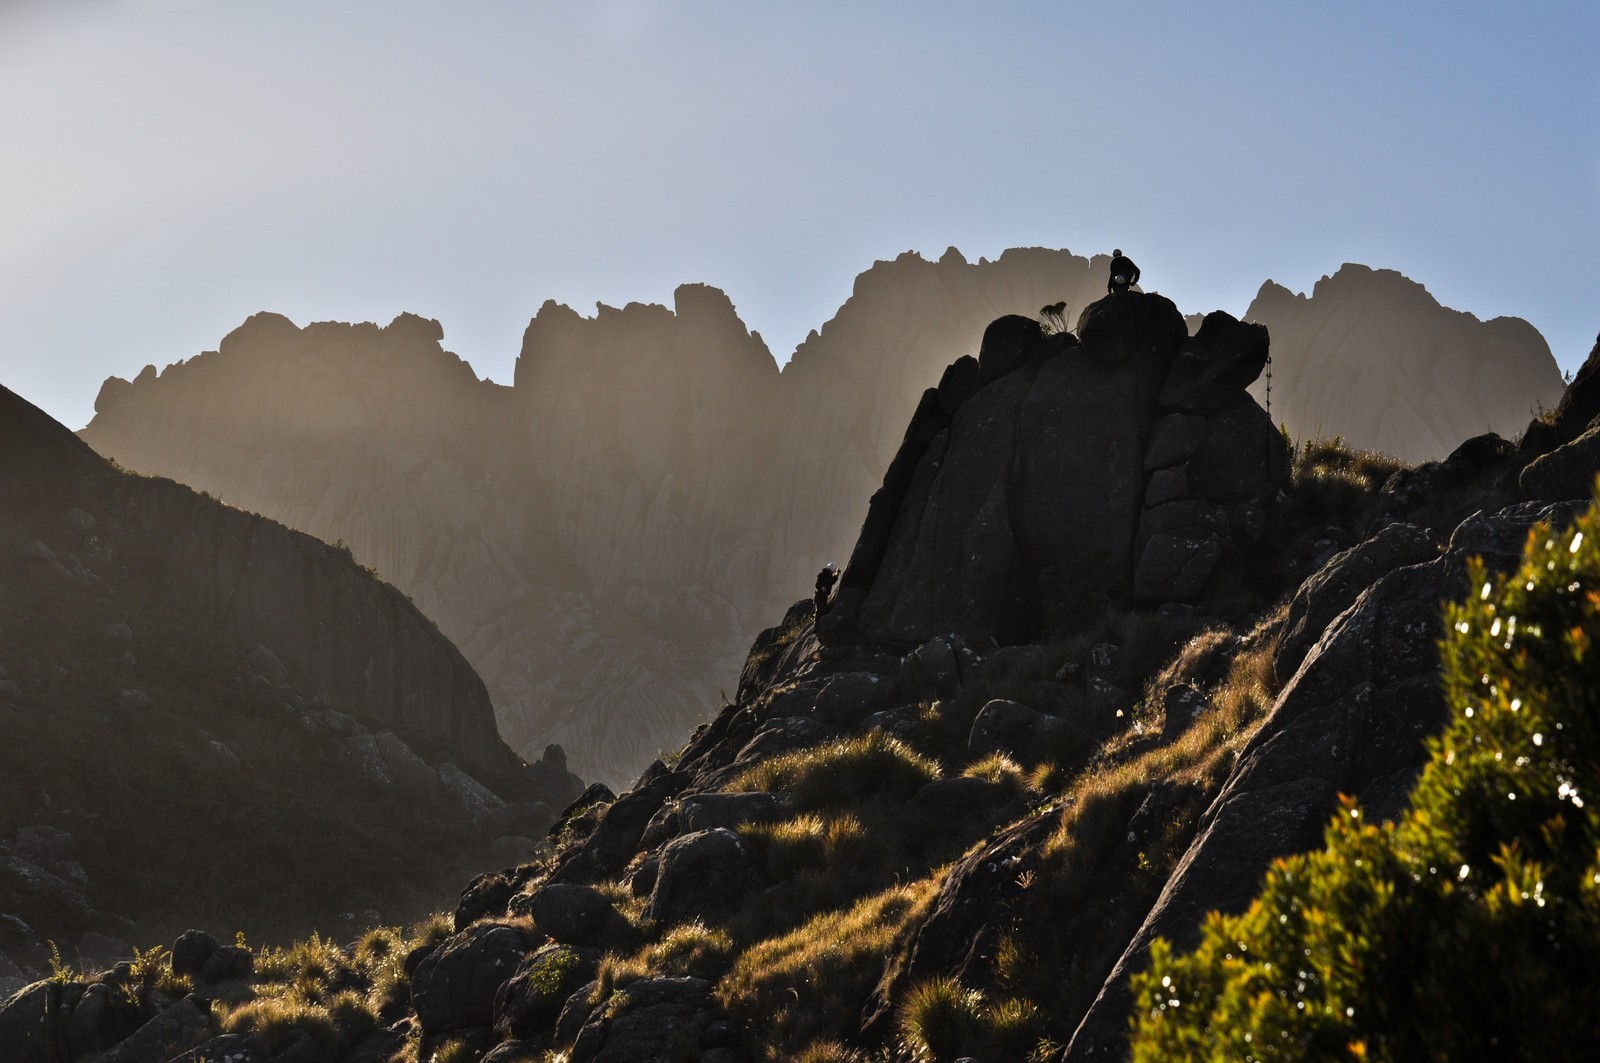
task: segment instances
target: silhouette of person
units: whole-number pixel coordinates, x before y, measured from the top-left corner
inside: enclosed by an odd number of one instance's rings
[[[826,613],[829,605],[832,590],[839,577],[839,570],[837,564],[829,562],[819,573],[816,582],[815,605],[815,615],[819,617]]]
[[[1126,291],[1139,280],[1140,272],[1132,260],[1124,256],[1121,249],[1114,249],[1109,271],[1108,292],[1119,292]]]

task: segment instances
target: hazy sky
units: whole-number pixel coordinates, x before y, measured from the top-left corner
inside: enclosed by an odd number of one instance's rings
[[[1021,244],[1131,253],[1146,281],[1188,310],[1242,309],[1267,277],[1302,291],[1347,260],[1402,270],[1456,309],[1532,320],[1565,368],[1579,365],[1600,326],[1600,3],[1263,2],[1259,3],[756,3],[626,0],[412,3],[395,0],[0,0],[0,381],[80,428],[102,380],[209,350],[251,312],[271,308],[296,320],[388,320],[404,309],[442,320],[448,346],[489,377],[508,382],[526,320],[549,297],[591,313],[595,302],[668,301],[677,283],[700,280],[723,288],[780,359],[831,315],[872,260],[957,246],[972,259]]]

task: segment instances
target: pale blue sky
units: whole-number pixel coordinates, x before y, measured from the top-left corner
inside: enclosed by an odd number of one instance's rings
[[[297,320],[388,320],[404,309],[442,320],[447,343],[485,375],[508,382],[524,325],[546,297],[591,313],[595,302],[668,301],[679,282],[719,285],[780,359],[835,310],[872,260],[957,245],[972,259],[1022,244],[1132,253],[1151,286],[1189,310],[1242,309],[1267,277],[1302,291],[1347,260],[1402,270],[1459,310],[1526,317],[1544,333],[1563,367],[1579,365],[1600,326],[1600,4],[1572,3],[966,3],[474,2],[163,0],[0,0],[0,380],[76,428],[88,420],[100,381],[209,350],[249,313],[270,308]]]

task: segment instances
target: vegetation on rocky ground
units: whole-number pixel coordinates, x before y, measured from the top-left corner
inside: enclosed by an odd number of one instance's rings
[[[1137,983],[1134,1059],[1262,1060],[1583,1059],[1600,1040],[1600,992],[1593,977],[1600,947],[1600,677],[1600,507],[1599,503],[1567,530],[1535,527],[1519,570],[1503,578],[1487,578],[1481,565],[1472,568],[1473,593],[1447,610],[1443,645],[1444,679],[1452,718],[1445,732],[1429,742],[1430,759],[1399,821],[1376,824],[1352,801],[1332,820],[1324,850],[1279,861],[1250,909],[1235,917],[1211,916],[1196,951],[1181,956],[1159,941]]]

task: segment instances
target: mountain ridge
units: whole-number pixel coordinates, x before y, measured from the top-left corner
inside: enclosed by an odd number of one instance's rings
[[[1044,249],[1017,249],[971,264],[953,248],[935,261],[908,252],[862,273],[839,311],[801,344],[780,371],[723,293],[702,284],[679,287],[676,310],[635,303],[586,316],[548,301],[529,324],[511,387],[480,381],[439,342],[437,323],[400,318],[386,327],[313,324],[291,334],[281,321],[234,331],[226,350],[102,389],[102,410],[83,434],[134,468],[167,473],[333,541],[340,538],[410,593],[488,678],[509,740],[531,754],[551,738],[566,747],[580,772],[619,784],[711,710],[721,675],[731,681],[760,617],[781,610],[825,562],[845,560],[854,513],[872,493],[923,388],[963,351],[976,349],[988,321],[1062,299],[1079,308],[1102,294],[1104,260]],[[1313,352],[1302,372],[1293,346],[1276,343],[1272,419],[1280,422],[1318,395],[1296,383],[1329,362]],[[1419,392],[1382,363],[1340,376],[1361,411],[1388,409]],[[1546,348],[1543,379],[1499,389],[1529,398],[1560,381]],[[1407,335],[1426,334],[1438,304],[1411,301]],[[1493,426],[1441,422],[1433,436],[1460,438]],[[237,360],[250,350],[277,366],[281,381]],[[1448,403],[1434,395],[1418,409],[1437,420]],[[1520,429],[1526,409],[1498,426],[1507,433]]]

